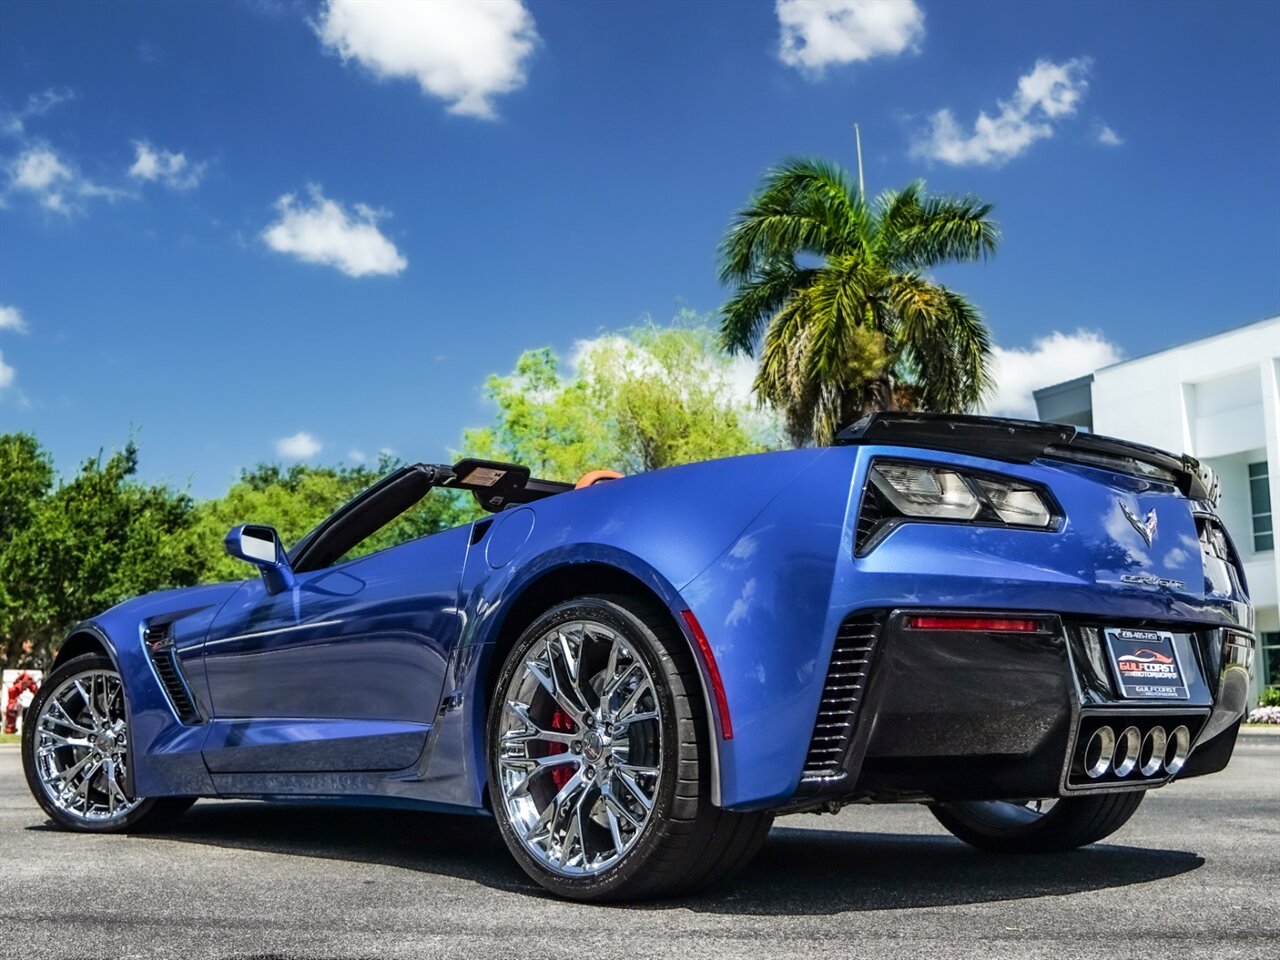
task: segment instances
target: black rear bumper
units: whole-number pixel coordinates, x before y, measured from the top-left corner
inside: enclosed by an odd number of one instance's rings
[[[1188,631],[1186,624],[1125,624],[1173,631],[1191,694],[1185,701],[1134,702],[1118,696],[1102,645],[1100,625],[1061,618],[1051,613],[1033,615],[1039,626],[1034,632],[919,630],[908,627],[907,619],[927,610],[862,612],[849,618],[841,629],[801,784],[789,807],[816,807],[828,802],[965,800],[1034,798],[1149,788],[1174,779],[1170,774],[1088,777],[1081,767],[1081,754],[1092,731],[1105,724],[1118,732],[1134,725],[1142,736],[1154,727],[1172,731],[1185,725],[1195,746],[1177,778],[1213,773],[1228,762],[1247,695],[1250,649],[1246,636],[1217,629]]]

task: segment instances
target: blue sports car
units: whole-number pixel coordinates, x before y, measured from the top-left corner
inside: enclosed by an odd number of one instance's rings
[[[287,551],[271,527],[240,525],[225,538],[227,551],[259,568],[253,580],[150,594],[121,604],[72,629],[29,712],[22,752],[30,790],[55,823],[80,832],[148,829],[183,812],[197,797],[346,802],[492,814],[518,864],[551,892],[581,900],[632,899],[684,892],[727,877],[751,860],[778,814],[833,811],[849,803],[924,802],[956,837],[989,851],[1055,852],[1102,840],[1128,821],[1149,789],[1223,769],[1231,757],[1250,683],[1252,614],[1238,556],[1215,512],[1216,481],[1192,459],[1051,424],[972,417],[882,413],[844,430],[835,445],[707,462],[623,478],[602,472],[575,486],[533,478],[525,466],[476,460],[401,468],[358,496]],[[491,516],[352,560],[353,548],[441,486],[469,490]]]

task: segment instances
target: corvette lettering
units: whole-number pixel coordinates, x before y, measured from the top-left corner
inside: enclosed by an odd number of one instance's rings
[[[1180,580],[1156,577],[1149,575],[1140,575],[1126,574],[1119,577],[1122,583],[1155,586],[1169,589],[1180,590],[1186,588],[1186,583]]]

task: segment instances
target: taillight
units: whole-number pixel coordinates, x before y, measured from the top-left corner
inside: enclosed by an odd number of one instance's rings
[[[1011,525],[1044,529],[1052,523],[1053,513],[1046,493],[1036,486],[1019,480],[969,472],[943,465],[908,462],[878,461],[871,466],[870,480],[903,517],[940,520],[972,521],[987,513],[987,518]]]
[[[980,525],[1046,531],[1058,529],[1061,513],[1048,490],[1041,485],[1015,478],[941,464],[913,461],[876,459],[871,465],[858,519],[856,549],[857,556],[865,555],[896,526],[908,522],[970,523]]]
[[[1039,632],[1045,627],[1041,620],[1033,618],[951,615],[911,615],[906,618],[906,626],[911,629],[962,632],[1007,632],[1026,633]]]

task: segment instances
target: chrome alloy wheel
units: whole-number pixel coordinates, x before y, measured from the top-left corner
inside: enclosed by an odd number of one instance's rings
[[[143,801],[128,798],[125,789],[128,737],[122,684],[118,672],[93,668],[64,680],[44,702],[34,722],[34,756],[36,776],[49,801],[61,812],[73,818],[102,823],[123,819]]]
[[[618,632],[599,622],[576,620],[558,625],[536,640],[506,686],[499,726],[497,768],[502,802],[515,834],[525,849],[548,869],[565,876],[593,876],[613,866],[637,843],[651,817],[661,783],[662,739],[654,678],[634,647]]]

